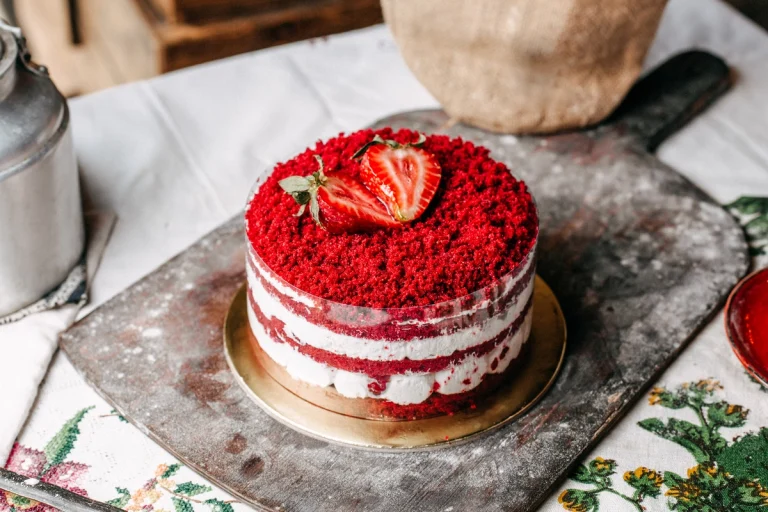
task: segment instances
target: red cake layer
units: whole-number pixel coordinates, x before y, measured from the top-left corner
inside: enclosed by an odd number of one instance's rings
[[[359,308],[352,306],[339,307],[339,305],[322,302],[311,308],[278,290],[262,277],[258,269],[249,259],[248,263],[254,276],[270,296],[276,298],[286,309],[316,325],[324,327],[334,332],[368,339],[404,341],[449,334],[487,320],[509,308],[530,284],[535,272],[535,265],[531,265],[514,286],[505,294],[500,294],[494,298],[489,298],[486,307],[480,307],[476,304],[467,304],[467,308],[474,306],[472,313],[456,318],[456,308],[446,307],[444,311],[437,308],[429,313],[442,314],[445,320],[437,322],[426,322],[424,318],[408,324],[398,324],[404,320],[413,321],[415,315],[418,319],[418,311],[390,310],[386,312],[386,322],[376,322],[368,315],[379,313],[372,312],[367,308]]]
[[[279,319],[266,317],[254,299],[249,289],[248,296],[250,305],[258,321],[273,341],[280,343],[287,343],[296,348],[298,352],[309,357],[317,362],[339,369],[355,373],[363,373],[373,378],[408,373],[435,373],[472,355],[482,355],[490,352],[500,343],[504,341],[520,329],[533,303],[533,298],[529,299],[518,318],[498,335],[487,341],[465,350],[456,351],[451,355],[422,360],[411,360],[377,361],[350,357],[337,354],[299,342],[285,332],[285,324]]]
[[[359,163],[350,157],[376,134],[405,143],[417,140],[418,134],[409,130],[394,131],[386,129],[366,130],[320,142],[291,160],[278,165],[256,194],[246,213],[247,234],[254,249],[268,267],[287,282],[310,294],[340,303],[376,308],[394,308],[429,305],[462,297],[495,283],[518,267],[528,256],[534,246],[538,230],[537,214],[532,198],[525,185],[513,177],[505,165],[491,159],[488,150],[457,138],[440,135],[428,136],[423,147],[435,156],[443,171],[438,190],[425,214],[417,220],[400,228],[380,229],[373,232],[330,234],[313,223],[309,216],[295,217],[296,202],[279,187],[278,181],[292,175],[306,176],[318,169],[314,155],[322,156],[327,176],[336,173],[359,174]]]

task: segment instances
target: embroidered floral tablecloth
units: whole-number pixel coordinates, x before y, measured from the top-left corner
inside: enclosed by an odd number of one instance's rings
[[[101,303],[240,210],[250,185],[261,170],[303,148],[312,140],[360,127],[395,111],[436,106],[433,100],[408,72],[385,28],[381,27],[249,55],[84,97],[72,102],[73,125],[86,195],[98,206],[118,212],[119,220],[92,289],[93,302]],[[545,511],[758,511],[768,506],[768,391],[746,374],[726,342],[721,313],[702,331],[649,392],[603,440],[541,508]],[[189,470],[118,415],[81,379],[63,355],[58,354],[42,387],[38,401],[5,466],[12,470],[132,511],[225,511],[250,509]],[[660,148],[659,156],[724,204],[740,220],[750,240],[756,268],[768,265],[768,35],[717,0],[671,0],[648,60],[649,68],[679,50],[700,46],[724,57],[735,68],[736,86],[724,98]],[[0,511],[50,510],[43,505],[0,491]]]

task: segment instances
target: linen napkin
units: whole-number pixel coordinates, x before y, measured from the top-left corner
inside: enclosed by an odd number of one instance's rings
[[[57,346],[58,335],[75,321],[78,312],[85,303],[85,289],[78,294],[78,288],[84,280],[86,288],[94,276],[115,221],[115,215],[110,212],[97,212],[84,215],[88,239],[84,266],[79,275],[77,267],[60,289],[65,293],[54,292],[52,296],[26,309],[27,314],[15,316],[14,321],[0,326],[0,411],[0,461],[6,460],[16,438],[25,422]],[[55,308],[37,312],[29,310],[39,310],[47,304],[56,305],[55,297],[65,295],[71,297],[74,292],[75,302],[66,303]]]

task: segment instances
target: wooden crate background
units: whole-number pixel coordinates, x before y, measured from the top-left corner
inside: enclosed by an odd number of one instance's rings
[[[153,2],[168,2],[177,0],[79,0],[79,18],[83,43],[74,47],[69,41],[66,1],[61,0],[24,0],[16,3],[19,21],[26,33],[35,59],[49,66],[52,76],[65,95],[70,96],[86,93],[116,84],[145,78],[197,64],[267,47],[369,26],[383,21],[378,0],[235,0],[251,7],[261,6],[248,14],[230,18],[216,18],[208,22],[170,22]],[[184,0],[193,5],[207,5],[214,1],[223,5],[234,0]]]
[[[169,21],[174,22],[201,23],[209,22],[218,19],[235,17],[304,4],[317,4],[318,0],[148,0],[152,7],[156,9],[160,15]]]

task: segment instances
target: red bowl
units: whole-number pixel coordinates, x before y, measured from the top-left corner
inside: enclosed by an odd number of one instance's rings
[[[750,374],[768,387],[768,268],[753,273],[741,280],[732,291],[726,304],[725,317],[726,334],[736,355]]]

